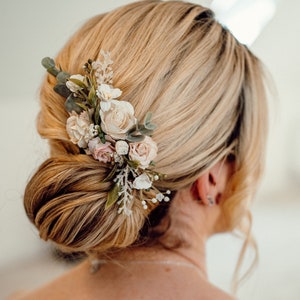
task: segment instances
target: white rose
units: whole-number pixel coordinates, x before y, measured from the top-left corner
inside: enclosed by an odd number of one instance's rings
[[[100,84],[98,87],[96,92],[97,96],[103,100],[110,100],[115,99],[121,96],[122,92],[120,89],[111,87],[110,85],[104,84]]]
[[[83,111],[79,116],[77,113],[73,112],[67,120],[66,130],[72,142],[82,148],[86,148],[89,140],[93,138],[96,134],[95,127],[94,129],[94,124],[91,123],[90,118],[87,112]]]
[[[156,157],[157,153],[158,150],[157,145],[149,136],[146,136],[144,140],[140,142],[130,143],[129,158],[134,161],[138,161],[140,165],[140,167],[144,169],[148,167],[151,161]]]
[[[71,91],[75,93],[81,89],[81,87],[75,83],[69,80],[66,83],[67,88]],[[70,76],[70,79],[75,79],[81,81],[83,84],[85,80],[85,77],[79,74],[76,75],[74,75]]]
[[[104,132],[109,135],[114,139],[126,139],[126,133],[136,122],[134,115],[134,109],[132,105],[126,101],[112,100],[109,102],[111,103],[109,111],[104,111],[100,108],[101,123],[101,127]]]
[[[133,188],[136,189],[140,190],[143,189],[149,189],[152,185],[152,183],[149,177],[144,173],[135,178],[135,179],[133,183]]]
[[[120,140],[121,141],[117,141],[115,145],[115,148],[118,155],[124,155],[128,154],[129,148],[129,144],[128,146],[127,142]]]

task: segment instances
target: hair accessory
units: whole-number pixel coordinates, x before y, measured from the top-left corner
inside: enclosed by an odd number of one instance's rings
[[[209,206],[213,206],[215,204],[215,200],[212,195],[208,194],[206,197],[209,203]]]
[[[113,87],[112,83],[113,71],[111,67],[113,62],[110,57],[110,53],[100,50],[103,61],[95,61],[89,60],[83,67],[85,75],[78,74],[72,75],[56,67],[55,61],[48,57],[42,59],[42,64],[50,74],[56,77],[57,83],[54,88],[55,92],[66,98],[65,106],[70,115],[67,120],[66,129],[72,143],[76,144],[95,159],[103,163],[111,164],[112,168],[105,181],[113,180],[114,184],[113,188],[109,191],[105,207],[106,209],[117,203],[119,213],[132,214],[133,191],[139,192],[142,206],[146,210],[150,202],[155,203],[163,201],[169,202],[170,190],[162,193],[153,186],[153,182],[165,176],[151,169],[158,150],[157,145],[151,136],[156,127],[151,121],[152,114],[148,111],[142,124],[135,118],[133,105],[126,101],[118,100],[122,93],[120,89]],[[147,192],[156,193],[155,198],[146,196]]]

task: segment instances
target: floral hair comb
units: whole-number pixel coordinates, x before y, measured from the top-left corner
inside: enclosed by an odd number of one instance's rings
[[[106,209],[117,203],[118,207],[118,213],[124,213],[129,216],[132,212],[133,190],[139,191],[143,209],[148,209],[149,200],[153,203],[164,201],[168,202],[170,191],[162,193],[153,186],[153,182],[162,179],[163,175],[151,169],[154,165],[153,161],[157,154],[158,148],[151,136],[156,127],[151,121],[152,115],[149,111],[142,124],[135,118],[133,105],[126,101],[118,100],[122,93],[120,89],[113,87],[112,83],[113,71],[111,67],[113,62],[110,57],[110,53],[100,50],[104,61],[95,61],[89,60],[83,67],[86,75],[71,75],[60,68],[57,68],[54,60],[48,57],[42,59],[42,64],[50,74],[56,77],[57,83],[54,88],[55,92],[66,98],[65,106],[70,115],[67,120],[66,129],[72,143],[76,144],[95,159],[111,165],[111,171],[104,181],[114,181],[113,187],[109,192],[105,207]],[[148,199],[144,196],[145,191],[152,191],[156,194],[155,198]]]

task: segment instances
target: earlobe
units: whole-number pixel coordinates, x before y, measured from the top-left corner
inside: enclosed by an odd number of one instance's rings
[[[194,184],[194,192],[198,200],[199,199],[203,205],[212,206],[215,204],[215,198],[213,193],[214,185],[215,187],[215,182],[212,176],[209,172],[202,175],[198,178]]]
[[[233,164],[229,162],[225,161],[220,161],[197,179],[193,185],[193,196],[200,200],[204,205],[211,206],[215,204],[219,204],[221,198],[226,188],[228,182],[233,172]]]

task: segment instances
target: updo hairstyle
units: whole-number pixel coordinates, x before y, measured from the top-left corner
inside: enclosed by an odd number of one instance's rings
[[[58,65],[71,74],[83,73],[82,65],[89,59],[98,60],[100,49],[111,52],[114,74],[114,85],[123,91],[121,99],[132,103],[137,117],[142,121],[148,111],[153,112],[153,121],[158,127],[153,136],[158,146],[158,155],[155,160],[155,170],[167,175],[165,179],[154,183],[158,189],[170,189],[173,193],[192,184],[205,171],[229,155],[235,155],[236,170],[230,185],[231,196],[220,206],[227,222],[224,230],[239,229],[245,233],[249,229],[243,226],[245,216],[249,216],[249,204],[254,194],[262,170],[266,135],[266,105],[261,66],[257,58],[228,31],[215,20],[211,10],[198,5],[177,1],[141,1],[121,7],[109,13],[97,16],[88,21],[73,36],[55,58]],[[147,223],[150,212],[156,209],[154,205],[148,210],[144,210],[139,199],[135,196],[131,216],[119,214],[117,204],[105,210],[105,202],[114,182],[102,182],[110,171],[110,164],[104,164],[81,152],[77,145],[72,144],[66,132],[66,121],[69,115],[64,106],[65,99],[54,92],[55,79],[48,75],[41,86],[40,99],[41,107],[37,124],[39,134],[48,140],[51,151],[50,156],[38,169],[26,187],[24,202],[27,215],[39,230],[42,239],[51,240],[64,249],[70,251],[96,252],[105,255],[115,250],[127,247],[139,240],[141,228]]]

